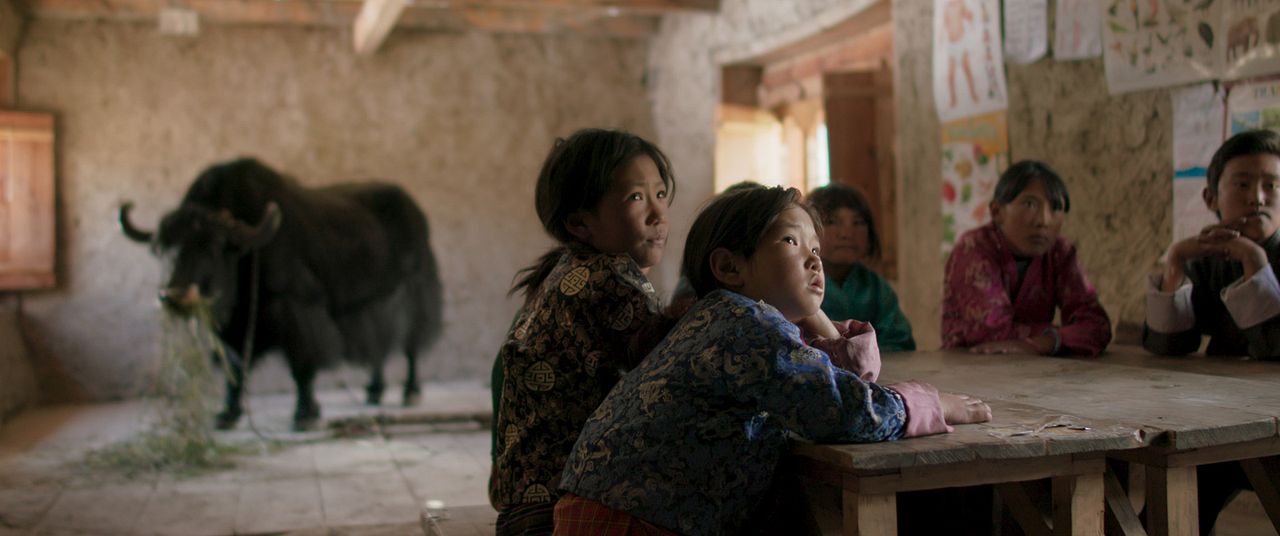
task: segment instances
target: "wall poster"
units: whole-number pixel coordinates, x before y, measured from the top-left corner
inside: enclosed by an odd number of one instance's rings
[[[1056,6],[1053,54],[1057,60],[1077,60],[1097,57],[1102,54],[1102,4],[1097,0],[1056,0]]]
[[[935,102],[941,121],[946,122],[1005,109],[1007,105],[1007,93],[1004,72],[1000,26],[1000,13],[997,0],[935,0],[933,70]]]
[[[1215,78],[1221,71],[1223,39],[1218,35],[1223,5],[1227,0],[1106,0],[1103,25],[1105,73],[1110,93],[1115,94],[1138,90],[1177,85]]]
[[[1222,30],[1224,37],[1225,70],[1223,78],[1232,80],[1280,73],[1280,0],[1221,0],[1226,2]]]
[[[998,111],[975,117],[944,123],[942,127],[942,194],[943,232],[942,248],[944,255],[950,252],[957,238],[965,232],[985,224],[990,220],[988,206],[1000,174],[1009,166],[1007,120],[1006,111]]]
[[[1014,63],[1023,64],[1033,63],[1046,55],[1048,50],[1048,29],[1047,0],[1022,0],[1015,2],[1005,2],[1003,7],[1004,33],[1004,51],[1006,60]]]
[[[1206,83],[1175,90],[1171,93],[1173,109],[1173,241],[1197,235],[1205,226],[1217,223],[1217,218],[1206,206],[1201,195],[1207,183],[1207,169],[1213,154],[1223,140],[1225,113],[1224,93],[1216,84]]]

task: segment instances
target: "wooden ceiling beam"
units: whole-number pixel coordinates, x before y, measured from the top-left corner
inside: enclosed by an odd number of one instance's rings
[[[409,1],[405,0],[364,0],[360,10],[353,23],[353,42],[356,53],[364,55],[370,55],[377,50],[396,24],[398,19]]]
[[[185,0],[180,6],[197,12],[202,20],[211,23],[329,25],[346,25],[353,20],[359,8],[359,3],[300,1],[283,2],[256,0]],[[136,21],[154,19],[161,8],[171,6],[154,0],[26,0],[26,5],[31,16],[38,18],[61,19],[95,19]]]
[[[567,31],[576,33],[599,34],[617,37],[646,37],[657,32],[659,21],[658,17],[640,16],[614,16],[602,10],[581,10],[573,12],[547,11],[532,11],[483,8],[467,8],[456,11],[471,27],[486,31],[500,33],[528,33],[547,34]]]
[[[325,26],[345,26],[353,23],[363,5],[357,0],[182,0],[177,5],[163,0],[22,0],[27,13],[36,18],[56,19],[146,21],[155,19],[160,9],[173,6],[183,7],[197,12],[202,22],[217,24],[271,24]],[[566,32],[624,38],[644,38],[656,33],[659,22],[657,15],[615,11],[602,5],[572,9],[532,9],[495,7],[491,5],[437,7],[450,0],[415,0],[403,8],[397,20],[396,27],[440,31],[465,31],[469,29],[503,33],[543,33]],[[560,2],[575,1],[581,2],[594,1],[601,5],[604,0],[548,0]]]

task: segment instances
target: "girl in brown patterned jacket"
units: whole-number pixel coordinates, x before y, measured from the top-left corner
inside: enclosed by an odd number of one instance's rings
[[[536,187],[536,209],[543,226],[561,245],[521,272],[512,292],[523,291],[525,303],[498,354],[505,368],[497,421],[497,453],[490,489],[491,502],[500,507],[497,534],[551,534],[560,477],[568,455],[584,423],[625,371],[639,362],[674,322],[663,316],[658,298],[645,273],[662,259],[668,232],[667,209],[674,182],[666,156],[650,142],[626,132],[586,129],[557,141],[544,163]]]

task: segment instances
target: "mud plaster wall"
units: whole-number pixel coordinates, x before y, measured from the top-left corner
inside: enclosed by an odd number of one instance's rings
[[[1150,272],[1171,238],[1171,105],[1168,90],[1146,91],[1111,97],[1107,92],[1101,60],[1062,62],[1047,58],[1026,66],[1008,65],[1009,131],[1012,160],[1040,159],[1054,167],[1066,182],[1073,202],[1062,233],[1076,242],[1084,269],[1098,289],[1100,299],[1114,323],[1142,323],[1144,312],[1144,274]],[[926,349],[939,346],[943,261],[940,251],[940,165],[939,126],[932,95],[932,2],[893,0],[896,63],[895,86],[897,93],[900,215],[914,215],[899,222],[902,240],[898,288],[905,314],[912,320],[918,342]]]
[[[532,209],[532,192],[537,170],[553,139],[585,126],[624,128],[652,137],[653,129],[644,83],[645,41],[562,37],[394,32],[374,57],[357,57],[351,51],[350,32],[328,29],[205,26],[195,39],[160,36],[150,24],[36,21],[29,25],[19,53],[19,107],[56,113],[59,247],[58,290],[26,295],[27,325],[46,399],[122,397],[139,392],[157,355],[159,317],[154,295],[163,275],[157,260],[121,235],[113,220],[121,200],[136,200],[135,222],[150,227],[175,204],[198,172],[209,163],[250,154],[312,186],[361,178],[381,178],[405,185],[428,214],[446,293],[445,336],[422,362],[423,379],[487,379],[494,355],[518,304],[505,296],[514,273],[550,246]],[[251,378],[253,390],[292,388],[281,360],[272,359]],[[322,375],[322,383],[345,378],[361,386],[365,374],[350,372]],[[393,358],[392,376],[404,366]]]
[[[671,231],[663,263],[650,276],[660,288],[673,288],[679,273],[678,268],[688,230],[698,210],[713,192],[716,115],[720,97],[720,71],[722,66],[746,60],[817,33],[860,12],[876,2],[867,0],[795,0],[784,2],[773,0],[722,0],[719,13],[669,15],[665,17],[659,34],[652,39],[649,56],[650,92],[658,144],[674,163],[679,182],[678,192],[670,213]]]

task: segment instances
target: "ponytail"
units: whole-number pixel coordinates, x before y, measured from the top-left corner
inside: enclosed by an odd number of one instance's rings
[[[562,245],[549,251],[541,257],[532,265],[522,269],[515,274],[516,281],[507,296],[514,294],[518,291],[522,292],[526,302],[540,286],[557,264],[562,256],[568,251],[567,247]]]

